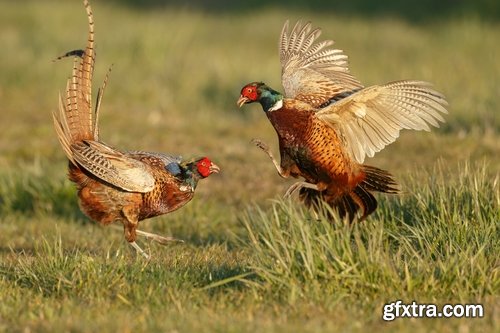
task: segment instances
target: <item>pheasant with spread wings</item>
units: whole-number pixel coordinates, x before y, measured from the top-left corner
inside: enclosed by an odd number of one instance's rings
[[[290,30],[286,21],[281,34],[279,47],[284,95],[261,82],[249,83],[243,87],[237,103],[239,107],[248,103],[259,102],[276,131],[278,136],[281,163],[277,162],[266,144],[256,139],[254,143],[268,154],[282,178],[303,177],[304,181],[297,182],[288,189],[286,197],[299,189],[300,197],[308,206],[316,206],[320,201],[324,201],[336,209],[341,217],[347,217],[351,222],[360,213],[359,220],[364,219],[376,209],[378,203],[371,192],[399,193],[398,186],[392,175],[386,171],[363,164],[366,156],[370,157],[397,139],[402,129],[430,131],[430,126],[439,127],[439,122],[444,122],[442,114],[447,112],[445,107],[447,103],[443,95],[433,89],[429,83],[415,80],[404,80],[365,88],[349,71],[347,57],[342,50],[331,48],[332,40],[318,41],[321,30],[312,28],[310,23],[302,25],[300,21]]]
[[[199,180],[219,171],[219,168],[206,157],[188,161],[184,161],[179,157],[165,154],[139,151],[120,151],[100,141],[98,127],[98,114],[108,75],[98,92],[94,115],[92,111],[92,79],[95,59],[93,15],[88,1],[84,0],[89,24],[89,33],[86,49],[70,51],[58,58],[75,56],[72,74],[67,83],[65,99],[60,95],[59,113],[53,113],[53,119],[58,138],[69,161],[69,179],[77,185],[80,209],[90,218],[104,225],[119,222],[123,223],[125,239],[142,255],[149,257],[136,243],[136,235],[140,234],[162,243],[172,239],[137,230],[139,221],[152,217],[168,213],[181,207],[191,200]]]

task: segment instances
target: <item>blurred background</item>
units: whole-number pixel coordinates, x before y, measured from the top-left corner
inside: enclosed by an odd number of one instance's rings
[[[252,202],[261,202],[282,194],[289,184],[278,177],[269,159],[249,142],[254,136],[268,142],[277,154],[277,144],[274,131],[258,105],[237,109],[235,102],[243,85],[260,79],[280,91],[280,68],[277,46],[279,34],[285,20],[309,20],[323,30],[323,38],[336,40],[335,47],[343,49],[349,57],[351,72],[366,86],[401,79],[418,79],[432,82],[450,100],[446,124],[430,133],[402,132],[400,139],[366,162],[389,170],[404,182],[405,175],[425,168],[432,169],[440,159],[452,168],[463,162],[485,161],[493,173],[500,167],[500,117],[498,113],[500,90],[499,27],[500,3],[492,0],[472,1],[366,1],[226,1],[95,0],[91,2],[94,11],[97,58],[93,87],[100,85],[109,67],[114,66],[103,101],[100,126],[103,141],[120,148],[167,152],[187,157],[207,155],[222,167],[223,173],[200,183],[198,201],[213,200],[215,206],[234,212]],[[71,184],[65,180],[66,160],[53,131],[51,113],[57,106],[58,92],[62,90],[73,66],[70,59],[53,62],[54,58],[69,50],[85,47],[87,35],[87,21],[81,1],[2,0],[0,4],[0,40],[2,47],[0,67],[0,176],[4,181],[0,183],[4,215],[17,205],[22,210],[38,197],[25,191],[34,186],[32,192],[41,193],[36,184],[57,182],[38,206],[51,212],[59,208],[49,194],[57,189],[70,199],[75,195]]]
[[[497,1],[489,0],[470,1],[466,0],[445,0],[441,1],[423,0],[418,2],[390,0],[380,1],[361,0],[345,1],[337,1],[313,0],[309,1],[293,0],[289,1],[271,0],[258,0],[250,2],[238,2],[227,0],[199,1],[188,1],[174,0],[170,1],[154,0],[112,0],[117,3],[129,5],[138,8],[148,8],[174,6],[179,7],[195,8],[212,12],[219,12],[223,11],[234,12],[252,11],[260,8],[265,9],[271,7],[282,7],[292,10],[326,13],[328,12],[339,15],[350,15],[372,17],[391,15],[415,22],[424,22],[435,19],[442,19],[475,16],[493,21],[498,20],[500,13],[500,6]]]

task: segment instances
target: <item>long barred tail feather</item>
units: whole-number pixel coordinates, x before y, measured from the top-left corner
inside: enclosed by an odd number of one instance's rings
[[[68,80],[67,84],[66,91],[59,104],[59,112],[53,112],[53,117],[57,135],[64,150],[70,161],[74,162],[71,149],[71,145],[86,140],[96,140],[95,136],[97,123],[93,122],[92,111],[92,79],[95,59],[94,42],[94,24],[92,11],[88,0],[83,1],[87,14],[89,26],[87,44],[85,50],[78,49],[67,52],[55,60],[73,56],[75,59],[71,76]]]
[[[94,140],[99,140],[99,129],[98,125],[99,121],[99,113],[102,100],[107,83],[109,79],[110,74],[112,70],[112,65],[111,65],[106,75],[102,85],[98,90],[94,115],[94,125],[93,132]]]

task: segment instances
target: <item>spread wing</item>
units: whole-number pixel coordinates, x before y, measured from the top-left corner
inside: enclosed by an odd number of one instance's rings
[[[398,81],[382,85],[365,88],[318,111],[315,115],[320,119],[335,127],[344,141],[345,148],[350,152],[352,157],[359,163],[363,163],[366,154],[370,157],[398,138],[400,130],[407,129],[431,131],[429,125],[439,128],[439,122],[445,122],[440,113],[447,113],[446,107],[447,103],[444,96],[431,88],[430,83],[419,81]]]
[[[324,104],[353,92],[363,87],[361,83],[353,76],[349,72],[347,61],[347,57],[342,50],[330,48],[334,42],[330,40],[316,42],[321,33],[320,28],[312,29],[310,22],[303,25],[298,21],[289,33],[288,20],[284,25],[281,35],[279,48],[282,71],[282,83],[286,97],[300,100],[308,103],[317,108]]]
[[[153,176],[142,162],[127,156],[123,153],[104,144],[96,141],[86,140],[71,145],[71,149],[73,158],[80,166],[96,177],[125,191],[146,193],[154,189],[155,181]]]

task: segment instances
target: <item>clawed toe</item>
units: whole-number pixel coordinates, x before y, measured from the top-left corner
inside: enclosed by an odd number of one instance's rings
[[[137,252],[138,253],[145,257],[146,260],[150,260],[151,258],[151,256],[146,253],[135,241],[129,243]]]
[[[289,187],[285,193],[283,197],[286,199],[287,198],[288,198],[299,189],[299,187],[300,183],[295,183]]]
[[[255,145],[266,153],[269,157],[273,163],[279,175],[283,178],[288,178],[289,174],[289,173],[282,169],[280,165],[274,157],[269,148],[269,146],[260,140],[255,138],[251,140],[251,143],[255,144]]]
[[[292,195],[297,191],[303,188],[307,188],[315,190],[318,190],[318,186],[316,184],[312,184],[307,182],[297,182],[293,184],[292,184],[287,190],[284,195],[284,198],[288,198]]]
[[[165,245],[172,242],[177,242],[184,243],[184,241],[170,236],[162,236],[140,230],[136,230],[136,233],[147,238],[157,242],[163,245]]]
[[[256,139],[255,138],[250,141],[259,148],[267,152],[269,149],[268,145],[261,141],[262,140]]]

